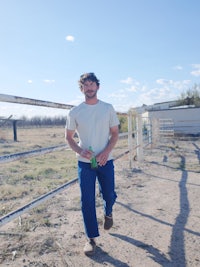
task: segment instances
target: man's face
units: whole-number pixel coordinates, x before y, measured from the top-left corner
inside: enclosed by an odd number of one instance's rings
[[[96,84],[97,83],[89,80],[86,80],[82,86],[82,90],[81,90],[88,99],[90,99],[96,97],[97,92],[99,88],[100,87]]]

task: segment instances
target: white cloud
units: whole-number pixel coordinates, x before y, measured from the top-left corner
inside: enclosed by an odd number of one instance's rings
[[[74,42],[75,39],[74,36],[70,35],[68,35],[64,38],[67,40],[65,41]]]
[[[163,102],[170,101],[177,99],[181,91],[187,89],[191,82],[191,80],[184,80],[176,81],[176,80],[160,78],[155,81],[154,85],[150,86],[136,81],[130,77],[120,81],[120,82],[125,84],[125,88],[110,95],[111,98],[118,110],[128,110],[128,107],[138,107],[144,105],[142,104],[151,105],[157,103]]]
[[[55,80],[44,79],[43,82],[47,84],[51,84],[55,83]]]
[[[196,76],[200,76],[200,68],[199,70],[195,70],[191,72],[191,75]]]
[[[168,87],[181,90],[181,89],[185,89],[185,87],[187,87],[191,82],[191,80],[176,81],[164,79],[157,79],[156,82],[158,84],[165,87],[165,88]]]
[[[121,92],[115,92],[117,93],[113,93],[108,96],[111,98],[116,98],[121,99],[122,98],[126,98],[127,96],[125,93]]]
[[[184,68],[180,65],[177,65],[172,68],[175,70],[182,70]]]
[[[180,90],[184,90],[188,88],[188,87],[191,82],[191,80],[185,80],[181,81],[173,81],[172,86],[176,89]]]
[[[156,82],[157,84],[164,85],[168,85],[173,83],[173,81],[172,80],[168,80],[164,79],[160,78],[162,79],[157,79]]]
[[[178,81],[163,79],[158,79],[157,81],[156,79],[157,86],[151,89],[145,86],[138,88],[137,95],[133,100],[134,102],[132,106],[142,106],[143,104],[150,105],[157,103],[169,101],[176,100],[180,94],[180,91],[182,91],[188,88],[188,86],[191,82],[191,80],[186,80]]]
[[[171,98],[170,95],[170,89],[168,88],[154,88],[146,92],[141,94],[138,98],[138,103],[139,101],[141,106],[143,104],[150,105],[158,102],[162,102],[166,100],[167,99]]]
[[[145,92],[149,90],[147,87],[148,86],[143,85],[140,89],[141,92]]]
[[[192,67],[195,69],[192,71],[191,72],[190,74],[197,77],[200,76],[200,64],[192,64]]]
[[[82,95],[78,95],[74,100],[68,101],[68,103],[67,104],[76,106],[80,104],[80,103],[84,101],[84,96]]]
[[[138,107],[144,105],[142,104],[150,105],[163,102],[175,100],[180,96],[180,92],[186,90],[190,85],[192,81],[190,80],[176,80],[160,78],[155,81],[154,85],[150,86],[146,84],[143,84],[137,81],[130,77],[122,80],[119,82],[125,84],[124,88],[114,93],[109,96],[115,104],[117,110],[128,110],[129,107]],[[198,69],[196,70],[200,70],[200,63],[192,66]],[[183,68],[180,66],[176,66],[177,71]]]
[[[194,68],[196,68],[200,69],[200,64],[192,64],[193,69]]]
[[[127,78],[127,79],[119,81],[124,84],[130,84],[128,85],[133,84],[133,79],[130,77]]]
[[[157,84],[161,84],[162,85],[166,83],[166,80],[164,79],[157,79],[156,82]]]
[[[52,108],[35,106],[26,105],[11,103],[3,103],[1,107],[1,116],[5,117],[9,117],[10,115],[14,116],[11,118],[18,119],[23,116],[25,116],[29,118],[36,116],[41,116],[39,117],[48,116],[50,117],[62,115],[66,116],[67,110],[56,109]]]
[[[34,82],[32,80],[28,80],[28,83],[31,84]]]
[[[126,101],[122,102],[121,101],[117,103],[116,103],[113,105],[116,111],[119,112],[123,112],[127,113],[129,110],[133,105],[132,101],[124,102]]]
[[[132,92],[136,92],[137,91],[137,87],[134,85],[131,86],[131,87],[127,89],[127,91]]]
[[[130,87],[124,89],[125,92],[137,92],[140,84],[139,82],[134,80],[133,78],[129,77],[123,80],[119,80],[121,81],[119,82],[127,85],[130,85]]]

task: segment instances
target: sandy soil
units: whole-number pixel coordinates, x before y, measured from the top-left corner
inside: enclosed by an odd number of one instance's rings
[[[200,211],[199,207],[200,191],[200,141],[179,141],[163,144],[156,148],[146,150],[144,160],[141,164],[135,160],[133,168],[129,168],[128,154],[115,162],[116,176],[116,191],[118,195],[117,201],[114,207],[114,227],[109,231],[103,230],[103,212],[101,199],[97,195],[97,212],[101,236],[97,240],[97,250],[94,256],[88,257],[83,254],[83,247],[85,243],[85,238],[79,204],[79,188],[77,183],[45,203],[47,209],[39,214],[49,222],[45,224],[40,224],[31,212],[23,215],[21,219],[9,223],[1,228],[0,243],[0,266],[24,267],[83,266],[110,266],[151,267],[164,266],[185,267],[200,266]]]

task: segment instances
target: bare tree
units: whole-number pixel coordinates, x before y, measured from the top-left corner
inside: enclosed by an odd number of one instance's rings
[[[190,87],[186,92],[182,92],[177,102],[177,106],[184,105],[194,105],[196,107],[200,107],[200,84],[194,84],[191,89]]]

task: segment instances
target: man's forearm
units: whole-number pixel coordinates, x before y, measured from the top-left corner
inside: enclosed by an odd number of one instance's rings
[[[107,146],[106,146],[105,150],[109,153],[112,151],[116,144],[118,140],[118,133],[116,133],[112,135],[109,141]]]
[[[81,154],[82,150],[81,148],[74,139],[68,138],[66,138],[67,141],[69,145],[72,150],[79,154]]]

